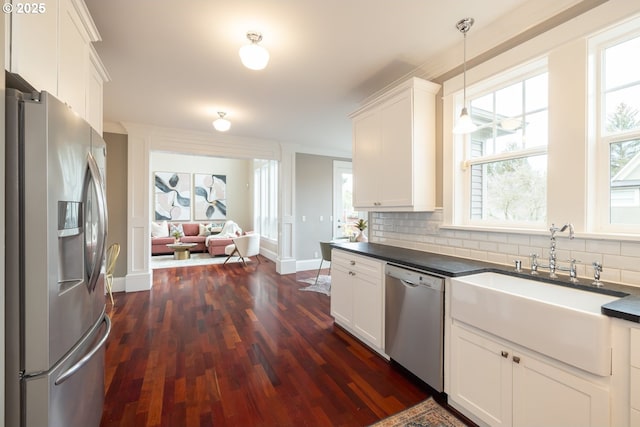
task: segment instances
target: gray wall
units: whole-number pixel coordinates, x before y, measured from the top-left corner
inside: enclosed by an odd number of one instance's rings
[[[301,260],[320,258],[320,249],[319,242],[331,240],[333,234],[331,218],[333,214],[333,160],[350,161],[348,159],[296,153],[295,178],[296,245],[295,258]],[[323,221],[319,220],[322,215]]]
[[[124,277],[127,272],[127,175],[127,164],[128,160],[127,147],[128,136],[123,134],[109,133],[105,132],[103,136],[107,146],[107,181],[108,233],[107,244],[119,243],[121,247],[114,274],[115,277]]]

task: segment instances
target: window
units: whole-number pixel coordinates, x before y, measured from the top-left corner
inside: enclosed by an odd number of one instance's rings
[[[635,31],[618,36],[620,27],[591,40],[592,53],[595,57],[595,81],[599,86],[595,100],[597,114],[595,159],[598,164],[598,198],[604,203],[597,203],[605,207],[606,212],[598,219],[598,228],[609,231],[624,231],[640,224],[640,63],[638,59],[640,52],[640,36],[636,22]]]
[[[463,162],[466,171],[465,184],[467,197],[464,203],[466,213],[462,215],[463,222],[478,225],[531,227],[546,223],[548,118],[548,75],[544,66],[537,64],[515,72],[516,79],[512,70],[509,75],[492,79],[493,89],[470,98],[470,112],[472,119],[480,128],[468,136],[468,146]]]
[[[273,240],[277,240],[278,224],[278,200],[277,196],[278,184],[278,163],[274,160],[254,160],[254,230],[259,233],[262,237]]]

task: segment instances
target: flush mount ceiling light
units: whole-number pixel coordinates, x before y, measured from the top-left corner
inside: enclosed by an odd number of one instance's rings
[[[459,118],[456,125],[453,130],[453,134],[465,134],[470,133],[476,130],[477,126],[473,123],[466,107],[466,36],[474,22],[474,18],[465,18],[457,22],[456,27],[464,36],[464,50],[463,73],[463,107]]]
[[[225,132],[229,130],[231,126],[231,125],[230,121],[224,118],[226,114],[225,112],[218,112],[219,118],[214,121],[213,125],[216,130],[220,132]]]
[[[241,47],[239,51],[239,55],[243,64],[248,68],[254,70],[261,70],[265,68],[270,58],[269,52],[263,47],[258,44],[262,39],[262,34],[255,32],[248,32],[247,37],[251,43]]]

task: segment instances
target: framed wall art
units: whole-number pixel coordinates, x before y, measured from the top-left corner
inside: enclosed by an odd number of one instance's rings
[[[154,172],[155,211],[154,216],[155,220],[164,220],[187,221],[191,219],[191,186],[189,173],[167,172]]]
[[[194,176],[194,219],[198,221],[215,220],[226,219],[227,215],[226,196],[226,175],[206,174],[195,173]]]

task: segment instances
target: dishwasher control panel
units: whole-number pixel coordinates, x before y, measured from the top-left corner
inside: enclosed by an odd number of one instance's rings
[[[386,275],[393,277],[406,283],[407,285],[426,286],[432,289],[442,291],[444,286],[444,279],[436,275],[422,271],[410,269],[406,267],[398,266],[394,264],[387,264],[385,271]]]

